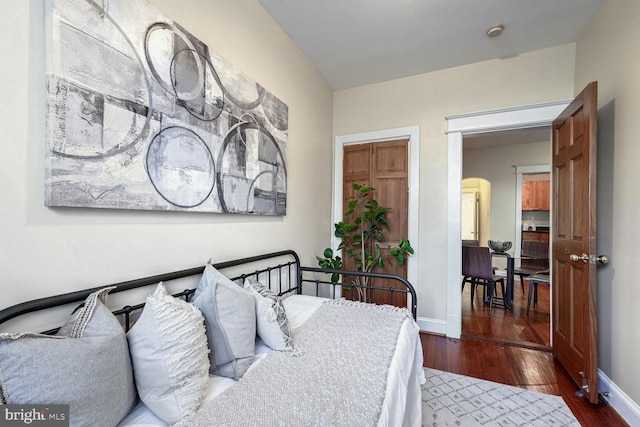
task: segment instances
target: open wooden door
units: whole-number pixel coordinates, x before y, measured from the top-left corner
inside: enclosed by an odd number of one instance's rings
[[[597,82],[591,82],[570,104],[552,124],[553,152],[552,156],[554,189],[552,234],[553,338],[554,354],[591,403],[598,403],[596,270],[598,259],[596,251],[597,94]]]

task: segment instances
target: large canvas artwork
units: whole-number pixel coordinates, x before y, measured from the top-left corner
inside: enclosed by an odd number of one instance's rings
[[[48,102],[45,192],[45,205],[55,206],[282,215],[286,214],[286,146],[288,130],[288,106],[261,86],[245,76],[185,29],[144,0],[52,0],[48,3],[47,90]]]

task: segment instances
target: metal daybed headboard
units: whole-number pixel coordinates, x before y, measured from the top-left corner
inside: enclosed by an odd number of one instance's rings
[[[308,267],[300,266],[300,289],[303,289],[305,284],[309,284],[315,287],[317,296],[327,296],[332,299],[343,295],[341,291],[339,295],[337,289],[349,288],[360,289],[364,290],[364,295],[367,295],[366,302],[373,303],[377,303],[373,295],[378,295],[383,294],[387,295],[385,303],[393,305],[400,303],[411,311],[414,320],[417,320],[417,298],[415,290],[411,283],[407,280],[399,276],[391,274],[325,269],[314,267]],[[361,277],[385,280],[388,283],[392,283],[396,286],[391,286],[377,285],[376,283],[363,285],[351,282],[333,282],[328,278],[334,273],[343,278]],[[319,295],[319,291],[323,286],[328,287],[329,289],[328,295]],[[313,273],[312,278],[308,277],[305,273]],[[325,276],[325,279],[318,279],[319,274]]]
[[[343,286],[364,288],[369,295],[384,292],[390,295],[389,300],[392,305],[400,299],[410,297],[409,307],[415,320],[417,312],[417,303],[415,290],[407,280],[395,275],[373,273],[349,272],[341,270],[326,270],[319,268],[301,266],[297,253],[292,250],[280,251],[213,264],[218,270],[232,269],[236,267],[246,266],[253,270],[227,276],[234,281],[242,281],[248,277],[254,277],[280,296],[290,293],[305,293],[332,298],[341,297]],[[0,325],[19,316],[39,311],[76,303],[82,303],[89,294],[108,286],[115,286],[110,294],[131,290],[174,280],[202,274],[204,266],[200,266],[183,270],[68,293],[28,301],[0,310]],[[351,283],[331,282],[329,278],[332,273],[340,273],[341,277],[354,276],[378,278],[392,281],[401,287],[386,287],[375,285],[355,285]],[[144,307],[144,302],[133,305],[127,305],[113,312],[117,316],[123,316],[123,325],[127,331],[132,325],[130,315]],[[189,300],[195,291],[195,286],[172,295]],[[273,264],[267,265],[268,260],[274,260]],[[316,290],[305,291],[311,286]],[[371,300],[366,302],[376,302]]]
[[[75,303],[82,303],[91,293],[109,286],[115,287],[109,294],[121,292],[174,280],[202,274],[205,266],[201,266],[182,270],[93,288],[28,301],[0,310],[0,325],[14,318],[34,312]],[[272,289],[275,293],[282,295],[293,292],[299,293],[299,279],[300,263],[298,255],[293,250],[286,250],[224,262],[212,264],[218,271],[244,265],[256,264],[262,261],[284,257],[288,257],[290,261],[253,270],[234,277],[230,277],[231,280],[243,279],[247,277],[266,277],[264,285],[273,287],[273,272],[277,273],[278,289]],[[133,305],[128,305],[114,312],[115,315],[124,315],[124,326],[127,331],[130,326],[129,314],[143,307],[144,303]],[[182,297],[188,301],[196,289],[190,288],[173,295],[177,297]]]

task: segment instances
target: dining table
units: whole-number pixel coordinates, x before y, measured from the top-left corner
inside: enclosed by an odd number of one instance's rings
[[[509,309],[513,307],[514,293],[515,260],[541,260],[548,259],[548,255],[541,255],[520,253],[517,257],[513,251],[495,251],[491,250],[491,257],[502,257],[506,258],[506,293],[501,300],[499,299],[493,303],[495,305]]]
[[[514,285],[514,281],[515,259],[512,253],[505,251],[491,251],[491,257],[502,257],[506,258],[507,265],[506,270],[506,293],[501,300],[494,301],[494,305],[501,306],[506,309],[510,309],[513,304]]]

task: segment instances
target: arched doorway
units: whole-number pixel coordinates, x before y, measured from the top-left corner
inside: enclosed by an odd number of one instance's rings
[[[461,232],[463,241],[468,240],[475,241],[484,246],[489,238],[490,232],[491,183],[484,178],[472,177],[462,179],[462,206],[461,217],[462,225]]]

